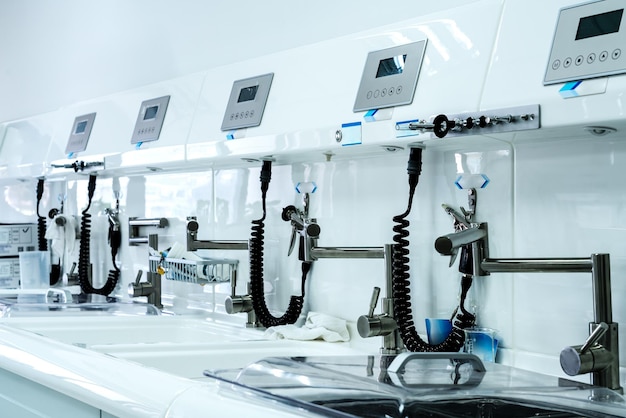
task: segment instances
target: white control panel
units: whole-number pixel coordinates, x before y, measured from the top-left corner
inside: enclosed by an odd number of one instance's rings
[[[74,122],[72,128],[65,151],[68,154],[85,151],[87,147],[93,125],[96,117],[96,112],[76,117]]]
[[[37,227],[35,224],[7,224],[3,225],[0,225],[0,257],[11,256],[16,256],[23,251],[32,251],[36,249],[37,241],[36,233]]]
[[[11,258],[0,258],[0,289],[14,289],[19,288],[20,281],[19,258],[13,257]]]
[[[409,104],[412,102],[426,46],[427,40],[415,42],[369,53],[364,68],[359,88],[353,109],[354,112],[371,110]]]
[[[626,26],[623,22],[626,3],[622,0],[603,0],[561,9],[559,15],[549,60],[544,80],[544,85],[554,84],[622,73],[626,73]]]
[[[164,120],[169,102],[170,96],[164,96],[142,102],[137,119],[131,140],[131,144],[135,144],[158,140]]]
[[[267,74],[235,81],[233,85],[225,113],[221,128],[222,131],[258,126],[261,122],[273,78],[273,72]]]

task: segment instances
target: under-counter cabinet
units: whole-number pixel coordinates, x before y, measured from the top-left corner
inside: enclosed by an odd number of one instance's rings
[[[105,413],[94,407],[62,394],[45,386],[41,385],[5,370],[0,370],[0,409],[2,417],[13,418],[97,418],[113,418],[113,416]],[[54,373],[50,369],[47,373]]]

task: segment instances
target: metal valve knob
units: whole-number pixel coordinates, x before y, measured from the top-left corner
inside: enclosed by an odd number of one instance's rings
[[[148,296],[153,293],[155,288],[153,284],[149,282],[142,282],[140,281],[142,277],[143,271],[139,270],[134,283],[129,283],[128,288],[128,295],[133,298],[135,297]]]
[[[505,116],[498,116],[491,118],[494,124],[503,123],[511,123],[514,121],[514,117],[511,115],[507,115]]]
[[[224,304],[225,310],[228,314],[245,313],[252,311],[253,307],[252,302],[252,297],[249,295],[245,295],[241,296],[230,296],[226,298]]]
[[[391,317],[385,314],[374,315],[374,312],[380,292],[380,287],[374,287],[373,293],[370,303],[368,315],[363,315],[358,318],[357,323],[357,329],[359,334],[362,338],[366,338],[380,336],[385,336],[393,332],[397,327],[396,321]],[[382,300],[384,304],[392,303],[392,299],[386,298]]]
[[[560,361],[562,369],[567,375],[574,376],[599,371],[604,369],[610,365],[613,359],[613,354],[596,342],[609,330],[609,326],[602,321],[594,330],[583,345],[567,347],[562,350],[560,354]]]

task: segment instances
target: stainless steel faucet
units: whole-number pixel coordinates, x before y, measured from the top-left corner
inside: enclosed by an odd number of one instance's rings
[[[187,218],[187,251],[195,251],[201,249],[230,250],[248,250],[248,240],[197,240],[197,233],[200,228],[195,216],[191,216]]]
[[[248,240],[197,240],[197,233],[200,228],[195,216],[191,216],[187,218],[187,251],[195,251],[201,249],[226,250],[248,250],[249,246]],[[228,314],[247,313],[247,318],[246,327],[257,327],[261,326],[252,307],[252,298],[250,292],[250,288],[248,285],[248,294],[244,295],[236,295],[237,270],[233,269],[231,277],[231,295],[225,299],[225,309]]]
[[[435,241],[435,249],[443,255],[453,255],[462,246],[471,245],[475,275],[485,276],[492,273],[579,272],[592,273],[593,287],[594,321],[589,324],[590,336],[584,344],[565,348],[561,353],[560,358],[562,369],[569,375],[592,374],[592,383],[623,393],[619,380],[618,324],[613,322],[612,315],[610,264],[609,254],[593,254],[588,258],[519,258],[497,259],[488,257],[487,223],[470,224],[470,227],[459,232],[442,236]]]
[[[382,299],[383,313],[375,316],[374,312],[380,292],[380,288],[375,287],[368,315],[360,316],[357,322],[357,329],[362,338],[378,336],[383,336],[383,346],[380,353],[387,354],[397,354],[405,349],[393,316],[392,281],[392,245],[388,244],[383,247],[321,247],[317,245],[321,229],[314,218],[309,218],[309,193],[304,193],[303,200],[303,211],[291,206],[283,210],[282,218],[286,221],[291,221],[293,229],[289,253],[290,255],[295,245],[295,241],[298,236],[300,241],[299,250],[299,257],[301,261],[308,262],[316,261],[322,258],[347,259],[384,259],[386,275],[386,297]]]
[[[360,316],[357,321],[357,331],[362,338],[366,338],[379,336],[383,336],[383,345],[380,350],[381,354],[397,354],[404,351],[404,345],[398,329],[397,323],[393,316],[394,315],[393,292],[392,256],[393,244],[386,244],[384,247],[384,252],[383,256],[385,263],[386,278],[385,282],[386,286],[386,297],[382,298],[381,302],[382,306],[382,313],[377,315],[374,314],[380,293],[380,287],[374,287],[368,314]]]
[[[160,273],[149,271],[147,274],[147,282],[141,282],[142,273],[141,269],[137,274],[135,282],[129,284],[128,293],[130,297],[147,297],[149,303],[154,305],[159,309],[163,308],[161,297],[162,296],[161,277]],[[150,234],[148,237],[148,241],[149,247],[158,250],[158,234]]]

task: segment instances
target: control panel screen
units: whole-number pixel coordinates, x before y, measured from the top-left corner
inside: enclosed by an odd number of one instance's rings
[[[225,131],[260,126],[267,101],[273,78],[273,73],[269,73],[261,75],[234,81],[229,97],[221,127],[221,131]]]
[[[153,106],[147,107],[145,112],[143,120],[150,120],[155,119],[158,112],[158,110],[159,106],[157,105],[155,106]]]
[[[619,31],[624,9],[608,12],[580,18],[578,27],[575,40],[585,39],[617,32]]]
[[[377,68],[376,78],[384,77],[403,73],[404,68],[407,55],[403,54],[404,55],[399,55],[389,58],[384,59],[379,61],[378,70]]]
[[[94,124],[96,113],[92,113],[90,114],[77,116],[74,121],[70,131],[70,135],[65,150],[67,154],[71,154],[84,151],[86,150],[91,133]]]
[[[609,76],[626,73],[626,24],[622,24],[626,7],[624,0],[604,0],[585,3],[560,9],[543,84],[547,85]]]
[[[258,85],[254,85],[256,86],[246,87],[241,89],[238,98],[237,103],[240,103],[254,100],[256,96],[258,88]]]
[[[131,144],[138,144],[151,141],[158,141],[169,104],[170,95],[143,101],[140,106],[136,122],[131,140]]]
[[[74,133],[77,134],[83,134],[85,131],[87,126],[87,122],[86,120],[77,123],[76,126]]]
[[[413,100],[419,74],[427,45],[427,39],[379,50],[369,52],[367,56],[353,108],[354,112],[385,108],[410,104]]]

